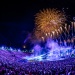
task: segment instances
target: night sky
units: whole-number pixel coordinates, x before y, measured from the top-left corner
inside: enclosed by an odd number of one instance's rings
[[[73,0],[27,0],[27,1],[25,0],[25,2],[18,2],[20,1],[16,2],[0,2],[0,45],[3,45],[17,47],[22,47],[22,45],[24,41],[27,36],[27,34],[31,33],[33,29],[35,24],[34,25],[34,20],[35,16],[34,15],[41,10],[45,8],[56,8],[60,10],[62,10],[64,7],[64,10],[66,14],[71,20],[75,15],[75,1]]]

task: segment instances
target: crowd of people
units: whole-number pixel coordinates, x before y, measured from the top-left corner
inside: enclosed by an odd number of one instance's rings
[[[22,56],[25,56],[26,54],[22,52],[13,51],[1,50],[0,51],[0,75],[75,75],[75,58],[69,58],[64,60],[52,61],[32,61],[34,60],[28,61],[24,61],[24,59],[22,59]]]

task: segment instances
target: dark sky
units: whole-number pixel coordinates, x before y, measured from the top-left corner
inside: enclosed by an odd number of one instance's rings
[[[20,1],[14,2],[6,2],[8,1],[4,2],[0,2],[0,43],[1,45],[4,44],[8,46],[18,47],[22,47],[20,46],[22,45],[24,40],[26,37],[28,33],[32,32],[32,31],[34,27],[34,16],[38,11],[43,9],[46,8],[57,8],[61,10],[62,10],[63,7],[64,9],[64,10],[68,16],[69,15],[71,17],[75,16],[75,1],[73,0],[26,0],[28,1],[24,0],[26,2],[18,2]]]

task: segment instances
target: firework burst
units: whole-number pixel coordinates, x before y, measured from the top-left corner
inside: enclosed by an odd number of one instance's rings
[[[35,30],[35,35],[38,37],[42,37],[43,35],[44,38],[49,37],[53,37],[58,36],[58,34],[62,32],[63,25],[66,20],[66,18],[64,14],[58,10],[56,9],[45,9],[47,10],[43,10],[36,14],[35,17],[35,26],[36,24]],[[39,33],[36,34],[37,31]]]

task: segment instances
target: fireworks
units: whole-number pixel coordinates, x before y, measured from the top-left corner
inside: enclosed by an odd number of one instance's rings
[[[64,13],[61,12],[55,9],[48,9],[41,11],[34,16],[36,16],[35,19],[35,23],[36,25],[35,30],[35,34],[36,36],[42,38],[40,37],[45,37],[43,38],[48,37],[52,37],[52,38],[56,36],[58,36],[58,34],[62,32],[63,25],[66,20],[66,18],[64,14]],[[37,32],[38,32],[38,33],[37,34]]]

